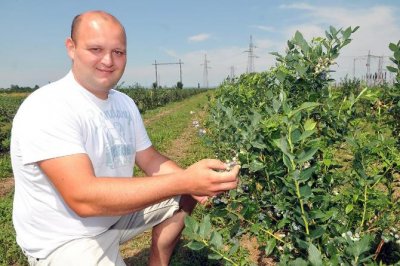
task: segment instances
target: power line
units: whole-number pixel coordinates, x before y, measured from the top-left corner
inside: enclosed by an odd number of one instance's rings
[[[234,80],[235,76],[235,66],[232,65],[230,68],[230,79],[233,80]]]
[[[367,83],[367,85],[380,84],[382,84],[387,78],[387,72],[383,70],[384,59],[388,56],[380,56],[374,55],[369,51],[368,50],[368,54],[363,56],[355,56],[353,59],[353,78],[355,78],[356,70],[356,61],[366,61],[366,65],[365,63],[366,69],[365,80]],[[374,72],[376,73],[371,73],[371,68],[372,60],[374,59],[378,59],[378,64],[377,71]]]
[[[253,43],[251,34],[250,37],[249,50],[243,51],[248,53],[247,74],[248,73],[256,72],[255,71],[254,62],[254,58],[258,58],[259,57],[254,54],[254,48],[257,48]]]
[[[209,60],[207,60],[207,56],[205,53],[204,58],[204,63],[202,64],[203,66],[203,86],[204,88],[208,88],[209,84],[208,83],[208,70],[210,67],[208,66]]]
[[[183,61],[182,63],[180,59],[179,60],[178,62],[166,63],[157,63],[156,59],[154,64],[151,64],[155,66],[156,85],[158,86],[159,78],[157,66],[160,65],[174,65],[179,64],[180,81],[181,84],[182,82],[182,67]]]

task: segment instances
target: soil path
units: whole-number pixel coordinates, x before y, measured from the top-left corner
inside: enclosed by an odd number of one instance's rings
[[[11,178],[4,178],[0,179],[0,198],[3,197],[8,194],[13,190],[14,184],[14,178],[10,177]]]

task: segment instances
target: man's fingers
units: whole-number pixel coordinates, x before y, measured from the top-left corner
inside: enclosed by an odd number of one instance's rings
[[[216,173],[216,177],[215,181],[218,182],[230,182],[236,180],[239,173],[240,167],[239,165],[235,165],[230,171],[225,171]]]
[[[203,162],[207,168],[217,170],[224,170],[226,169],[226,165],[222,161],[215,159],[204,159]]]

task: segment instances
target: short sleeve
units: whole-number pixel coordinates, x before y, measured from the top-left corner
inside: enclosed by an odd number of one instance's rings
[[[74,114],[66,105],[49,103],[43,104],[39,104],[33,99],[22,106],[15,119],[13,132],[15,132],[19,145],[19,149],[23,164],[35,163],[42,160],[80,153],[85,153],[85,149],[83,144],[81,131],[79,127],[79,120],[74,119]]]

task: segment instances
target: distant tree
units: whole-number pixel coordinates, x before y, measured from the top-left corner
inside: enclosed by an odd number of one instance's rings
[[[183,89],[183,83],[180,81],[178,81],[176,87],[179,89]]]

